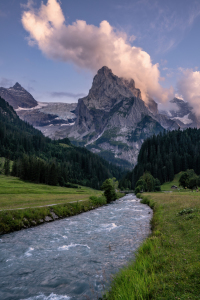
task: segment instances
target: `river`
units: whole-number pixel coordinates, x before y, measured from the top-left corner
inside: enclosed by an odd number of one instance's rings
[[[28,229],[0,236],[0,300],[19,300],[23,299],[34,300],[82,300],[86,299],[94,300],[101,296],[104,288],[109,286],[112,274],[114,274],[130,260],[134,258],[134,253],[141,243],[150,234],[150,220],[152,216],[152,210],[146,205],[141,204],[137,199],[135,195],[128,195],[106,206],[75,216]]]

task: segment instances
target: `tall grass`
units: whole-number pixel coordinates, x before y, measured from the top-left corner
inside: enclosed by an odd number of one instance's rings
[[[130,262],[127,266],[114,276],[110,290],[103,298],[109,300],[125,299],[129,300],[170,299],[200,299],[200,228],[199,224],[200,216],[200,195],[192,197],[190,193],[181,195],[178,193],[167,194],[161,193],[150,193],[142,196],[144,202],[154,209],[154,214],[151,222],[152,228],[152,235],[148,238],[144,242],[137,252],[135,260]]]

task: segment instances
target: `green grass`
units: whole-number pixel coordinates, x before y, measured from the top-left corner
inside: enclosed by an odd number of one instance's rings
[[[36,184],[22,181],[18,178],[9,176],[0,175],[0,210],[15,209],[20,208],[24,208],[48,205],[54,204],[65,203],[81,200],[88,200],[90,196],[98,196],[103,195],[101,191],[94,190],[90,188],[81,186],[82,187],[77,189],[71,188],[59,187],[40,184]]]
[[[45,217],[49,216],[53,219],[55,213],[58,218],[62,218],[72,216],[95,208],[106,204],[106,200],[104,196],[102,196],[102,191],[93,190],[93,189],[81,186],[77,189],[71,188],[66,188],[25,182],[15,177],[0,175],[0,234],[7,233],[25,228],[27,228],[44,223]],[[54,206],[48,206],[46,205],[57,204]]]
[[[167,191],[172,190],[171,187],[172,185],[176,185],[179,189],[179,179],[183,172],[181,172],[175,175],[173,181],[164,183],[165,184],[161,185],[161,191]]]
[[[111,284],[111,288],[105,299],[112,300],[122,299],[127,300],[144,300],[148,299],[163,300],[179,299],[184,300],[189,299],[193,300],[200,299],[200,193],[192,192],[180,192],[164,193],[160,192],[158,193],[146,193],[142,195],[143,201],[154,209],[154,215],[151,222],[152,228],[152,235],[146,239],[140,248],[136,256],[136,260],[131,262],[115,276]]]

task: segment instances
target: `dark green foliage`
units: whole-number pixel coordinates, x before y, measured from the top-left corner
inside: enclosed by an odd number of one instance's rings
[[[181,176],[179,180],[179,186],[182,186],[184,188],[188,186],[189,176],[190,175],[186,172],[184,172]]]
[[[115,178],[108,178],[110,179],[106,179],[103,184],[101,188],[103,191],[104,189],[104,195],[106,198],[108,203],[117,199],[116,189],[118,185],[118,183]]]
[[[99,189],[106,178],[114,176],[119,179],[122,173],[120,168],[113,165],[84,148],[73,146],[67,138],[61,140],[53,141],[49,138],[43,136],[41,132],[35,129],[27,123],[19,119],[12,107],[4,100],[0,96],[0,156],[14,161],[12,169],[12,175],[17,176],[24,180],[27,180],[38,183],[46,183],[46,184],[66,186],[70,183],[75,185],[79,184]]]
[[[9,158],[6,158],[5,161],[3,169],[4,169],[4,174],[8,176],[10,173],[10,162]]]
[[[125,178],[127,180],[131,182],[131,188],[133,189],[136,183],[143,173],[147,171],[151,173],[154,178],[158,178],[162,184],[165,182],[173,180],[175,174],[179,173],[181,171],[185,171],[188,169],[193,169],[196,174],[200,176],[200,129],[193,128],[189,128],[183,131],[179,130],[175,130],[170,132],[166,132],[160,133],[156,136],[151,137],[145,140],[140,150],[138,158],[138,162],[133,171],[128,173]]]
[[[161,190],[160,186],[160,182],[157,178],[155,179],[149,172],[145,172],[136,183],[135,194],[142,192],[140,191],[144,192],[148,192],[159,191]]]
[[[193,169],[192,170],[188,170],[182,174],[179,180],[179,186],[183,186],[181,187],[185,188],[193,189],[200,185],[200,177],[196,175]]]
[[[101,196],[99,197],[95,196],[91,196],[90,199],[91,202],[96,205],[105,205],[107,202],[106,198],[104,197],[106,196]]]
[[[190,214],[196,211],[196,209],[189,208],[185,208],[187,209],[184,209],[180,211],[179,211],[177,215],[181,215]]]

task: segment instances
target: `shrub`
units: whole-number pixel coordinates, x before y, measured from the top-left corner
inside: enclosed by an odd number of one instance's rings
[[[101,196],[99,197],[95,196],[91,196],[90,199],[91,202],[96,205],[103,205],[107,203],[105,196]]]
[[[156,178],[156,180],[149,172],[145,172],[140,178],[137,182],[136,184],[135,193],[145,192],[160,191],[161,189],[160,185],[160,181]]]
[[[103,184],[101,188],[103,191],[104,189],[104,195],[106,198],[108,203],[117,199],[116,188],[117,190],[118,184],[118,183],[115,178],[108,178],[110,179],[106,179]]]

